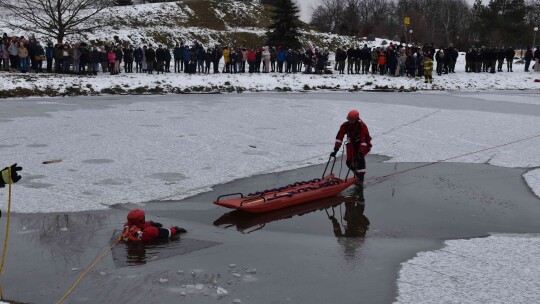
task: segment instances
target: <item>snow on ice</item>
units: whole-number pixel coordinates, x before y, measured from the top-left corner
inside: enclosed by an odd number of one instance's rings
[[[405,303],[425,304],[432,303],[491,303],[495,304],[518,303],[540,303],[540,235],[528,235],[496,234],[489,237],[466,240],[457,240],[447,241],[443,249],[430,252],[419,253],[416,257],[402,264],[398,282],[398,295],[396,304]]]

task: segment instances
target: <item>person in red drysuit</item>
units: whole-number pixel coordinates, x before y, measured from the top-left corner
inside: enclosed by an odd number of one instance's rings
[[[358,184],[363,186],[364,177],[366,170],[365,156],[370,152],[372,146],[371,143],[371,138],[367,126],[360,118],[358,110],[351,110],[347,116],[347,121],[342,124],[337,134],[334,150],[330,155],[331,157],[335,157],[343,142],[345,135],[347,135],[346,151],[346,163],[347,165],[358,179]]]
[[[124,225],[124,229],[122,235],[122,240],[126,242],[133,241],[148,241],[156,239],[165,239],[184,232],[185,234],[186,230],[177,226],[173,226],[167,229],[162,227],[162,224],[151,221],[145,221],[145,212],[141,209],[137,208],[130,211],[127,216],[127,221]]]

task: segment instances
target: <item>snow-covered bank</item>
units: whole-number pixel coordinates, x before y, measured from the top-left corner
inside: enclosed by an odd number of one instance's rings
[[[346,75],[281,74],[277,73],[263,74],[194,74],[196,75],[170,73],[157,75],[139,74],[106,75],[90,76],[79,76],[50,74],[28,75],[5,73],[0,73],[0,97],[15,97],[38,96],[114,94],[127,93],[133,94],[150,93],[165,93],[208,92],[212,91],[231,92],[290,91],[336,90],[341,91],[392,91],[445,90],[454,91],[505,90],[523,90],[540,89],[540,82],[534,82],[535,78],[540,78],[540,74],[530,73],[520,71],[513,73],[482,74],[460,72],[439,77],[435,76],[433,84],[425,84],[422,78],[397,77],[374,75]]]
[[[399,276],[398,283],[399,294],[396,303],[413,303],[417,304],[430,303],[540,303],[540,235],[513,235],[497,234],[489,237],[466,240],[458,240],[446,241],[443,249],[430,252],[421,252],[413,259],[403,263]]]

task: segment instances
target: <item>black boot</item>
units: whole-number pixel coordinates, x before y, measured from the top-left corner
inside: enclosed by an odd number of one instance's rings
[[[363,187],[364,180],[364,176],[366,175],[363,174],[359,174],[356,176],[358,180],[356,183],[357,186],[359,186]]]

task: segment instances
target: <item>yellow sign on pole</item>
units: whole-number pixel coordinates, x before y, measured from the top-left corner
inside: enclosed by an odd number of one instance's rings
[[[404,25],[410,25],[410,17],[404,17]]]

